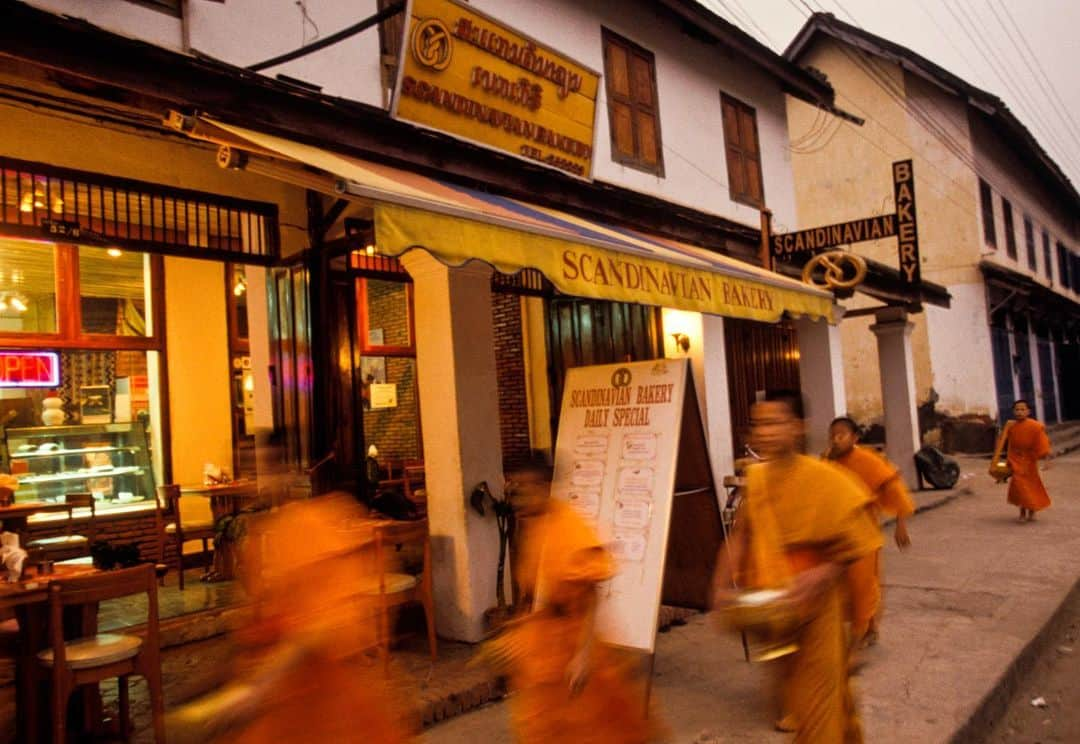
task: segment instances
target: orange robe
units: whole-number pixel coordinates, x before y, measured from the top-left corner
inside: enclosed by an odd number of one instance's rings
[[[509,630],[502,642],[514,646],[510,683],[516,693],[511,699],[511,714],[518,741],[527,744],[640,744],[650,740],[650,730],[644,714],[644,686],[633,681],[626,666],[603,644],[593,644],[589,678],[581,692],[572,695],[567,678],[567,668],[580,645],[597,585],[615,575],[615,564],[594,531],[564,502],[552,499],[543,515],[530,519],[524,529],[520,572],[524,591],[537,598],[538,608]]]
[[[832,461],[856,475],[871,491],[873,499],[868,506],[873,520],[878,523],[883,515],[907,517],[914,513],[914,504],[899,472],[891,463],[869,448],[855,446],[845,455]],[[881,606],[881,550],[858,560],[849,567],[847,574],[853,638],[861,638],[868,631]]]
[[[327,496],[286,505],[255,526],[245,543],[250,552],[244,564],[258,610],[256,622],[244,632],[247,639],[260,642],[263,662],[239,679],[243,682],[255,672],[254,684],[271,677],[254,717],[219,740],[231,744],[269,744],[273,742],[355,742],[359,744],[404,744],[408,737],[404,711],[392,695],[393,688],[378,666],[357,659],[361,652],[374,646],[376,604],[371,596],[360,591],[362,582],[374,580],[375,568],[370,531],[362,528],[362,512],[350,496]],[[291,661],[275,664],[271,660],[291,657]]]
[[[753,588],[783,587],[794,574],[823,562],[848,564],[873,553],[882,546],[882,535],[866,510],[871,496],[859,481],[837,466],[799,455],[791,462],[770,462],[748,468],[747,487],[738,524],[747,534],[747,556],[739,569],[740,585]],[[787,663],[782,684],[788,710],[798,722],[796,744],[857,743],[863,740],[849,681],[841,582],[835,582],[797,633],[798,652]]]
[[[1046,457],[1050,452],[1050,443],[1042,423],[1030,418],[1014,422],[1009,431],[1008,440],[1007,460],[1012,472],[1008,494],[1008,503],[1034,511],[1040,511],[1050,506],[1051,502],[1049,496],[1038,472],[1038,460]]]

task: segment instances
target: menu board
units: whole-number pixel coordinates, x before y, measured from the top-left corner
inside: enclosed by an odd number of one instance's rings
[[[552,496],[566,500],[597,531],[618,562],[618,574],[601,586],[597,620],[606,640],[617,645],[653,652],[661,596],[688,375],[688,360],[678,359],[571,368],[566,377],[556,448]]]

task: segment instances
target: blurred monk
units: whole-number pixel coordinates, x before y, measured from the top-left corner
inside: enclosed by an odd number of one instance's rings
[[[830,445],[826,457],[857,476],[871,492],[873,499],[867,507],[875,524],[879,524],[884,515],[896,516],[894,539],[902,551],[911,545],[907,527],[907,518],[914,513],[914,504],[899,472],[891,463],[871,449],[859,446],[858,426],[850,417],[839,417],[830,424]],[[850,597],[851,640],[855,648],[872,645],[877,642],[881,600],[881,551],[876,552],[858,560],[849,567],[847,574]]]
[[[653,737],[645,713],[645,686],[635,679],[632,668],[599,639],[595,625],[599,583],[614,577],[617,566],[593,529],[564,501],[549,498],[549,485],[542,470],[518,473],[514,506],[522,521],[522,544],[518,567],[523,595],[534,599],[531,611],[510,623],[506,631],[488,644],[483,654],[490,660],[507,665],[511,687],[516,693],[511,699],[511,717],[517,741],[526,744],[643,744]]]
[[[748,468],[746,489],[729,548],[721,551],[714,588],[714,602],[720,606],[735,601],[737,594],[728,587],[787,589],[786,600],[796,607],[802,623],[795,632],[798,651],[782,665],[784,702],[796,729],[795,742],[808,744],[861,743],[862,733],[850,686],[842,597],[842,577],[849,565],[881,548],[883,537],[866,510],[872,496],[858,480],[838,467],[797,453],[804,429],[791,401],[770,401],[755,404],[751,410],[752,448],[767,461]]]
[[[1038,461],[1050,455],[1050,443],[1043,424],[1032,418],[1030,405],[1024,400],[1017,400],[1013,407],[1014,418],[1007,422],[997,442],[991,463],[990,475],[1001,483],[1002,479],[993,467],[1007,441],[1007,460],[1011,473],[1011,481],[1008,491],[1008,502],[1020,508],[1019,522],[1035,521],[1035,513],[1050,506],[1051,501],[1039,474]]]
[[[245,551],[241,577],[256,609],[256,620],[239,634],[257,658],[223,689],[179,711],[171,720],[170,742],[217,742],[233,744],[269,744],[274,742],[398,744],[408,739],[403,712],[394,699],[380,666],[365,662],[361,654],[374,646],[374,597],[364,591],[375,571],[370,529],[366,529],[361,509],[350,496],[341,494],[288,504],[252,527],[244,543]]]

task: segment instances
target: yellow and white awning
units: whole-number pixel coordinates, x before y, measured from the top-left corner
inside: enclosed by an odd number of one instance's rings
[[[833,298],[829,293],[696,246],[576,217],[564,212],[443,182],[429,177],[213,120],[209,123],[239,140],[237,146],[279,156],[323,170],[336,177],[341,192],[373,201],[378,254],[395,257],[420,247],[451,266],[479,259],[510,275],[527,268],[539,270],[562,294],[664,307],[775,323],[784,313],[832,319]]]

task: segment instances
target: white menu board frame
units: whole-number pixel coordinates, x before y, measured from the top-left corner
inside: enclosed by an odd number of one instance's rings
[[[687,359],[663,359],[659,360],[570,368],[566,375],[555,453],[552,497],[567,500],[596,531],[616,556],[618,574],[599,588],[598,627],[607,643],[654,654],[675,488],[689,367]]]

